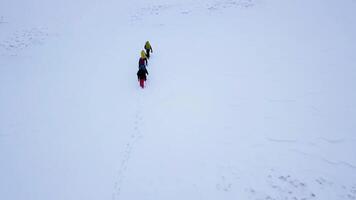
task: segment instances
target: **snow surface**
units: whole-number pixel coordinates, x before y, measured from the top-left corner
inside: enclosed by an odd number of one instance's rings
[[[99,200],[143,199],[148,200],[171,199],[189,199],[312,200],[356,200],[356,55],[356,0],[350,0],[165,0],[134,0],[130,1],[100,0],[55,1],[45,0],[1,0],[0,5],[0,200]],[[154,52],[149,62],[147,88],[140,90],[136,77],[139,54],[146,40],[150,40]]]

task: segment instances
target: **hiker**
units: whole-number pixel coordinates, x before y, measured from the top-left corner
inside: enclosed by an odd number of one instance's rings
[[[142,88],[143,90],[144,86],[144,82],[146,81],[148,73],[147,69],[144,67],[145,68],[140,68],[137,73],[137,75],[141,89]]]
[[[152,47],[151,46],[149,42],[150,41],[146,41],[144,48],[146,50],[146,54],[148,59],[150,58],[150,53],[153,53]]]

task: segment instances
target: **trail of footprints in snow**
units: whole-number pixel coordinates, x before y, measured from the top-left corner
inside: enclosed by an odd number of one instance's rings
[[[219,177],[219,181],[216,185],[216,189],[219,191],[228,192],[232,191],[234,189],[233,187],[235,182],[238,181],[239,177],[238,175],[239,173],[232,167],[223,167],[219,170],[221,171],[221,176]]]
[[[225,0],[223,1],[216,1],[211,4],[208,5],[207,8],[210,11],[215,11],[223,9],[225,9],[233,7],[237,7],[248,8],[253,6],[254,4],[252,0]]]
[[[266,177],[262,179],[267,188],[259,190],[253,187],[247,188],[244,190],[248,195],[250,200],[315,200],[323,198],[329,191],[335,191],[334,198],[341,200],[356,200],[356,184],[347,185],[334,182],[326,178],[321,176],[306,180],[299,179],[289,174],[285,174],[278,172],[274,169],[271,169],[267,171]],[[239,172],[236,168],[229,166],[225,166],[220,169],[221,176],[219,177],[219,181],[216,185],[216,190],[228,193],[240,189],[234,185],[244,180],[243,179],[242,172]]]
[[[123,180],[124,180],[127,167],[129,161],[133,150],[135,146],[135,145],[142,136],[142,133],[140,129],[140,124],[141,126],[143,118],[140,111],[137,111],[134,122],[134,129],[133,133],[130,137],[130,141],[127,143],[125,147],[123,160],[121,162],[120,167],[118,173],[118,177],[114,187],[114,192],[111,199],[115,200],[119,199],[120,194],[121,192]]]
[[[0,24],[2,24],[6,23],[3,16],[0,16]]]
[[[351,200],[356,200],[356,184],[348,187],[343,185],[341,186],[329,181],[322,177],[317,178],[312,182],[307,183],[289,175],[275,175],[272,173],[270,173],[267,178],[267,184],[271,189],[268,193],[257,190],[253,188],[249,188],[245,190],[250,194],[250,199],[257,200],[309,200],[318,199],[318,193],[311,190],[309,185],[318,186],[319,189],[324,191],[339,187],[343,188],[343,193],[339,195],[340,199]]]
[[[351,187],[342,186],[342,187],[346,194],[342,195],[343,198],[349,200],[355,200],[356,198],[356,185],[354,185]]]
[[[157,16],[166,12],[166,11],[170,11],[177,14],[186,15],[190,14],[199,10],[206,10],[209,12],[214,12],[225,9],[238,7],[241,8],[247,8],[251,7],[255,5],[255,0],[215,0],[204,4],[198,5],[182,5],[166,4],[154,5],[146,7],[144,7],[136,11],[131,17],[131,21],[133,22],[141,20],[146,16],[152,16],[157,15]]]
[[[45,28],[31,28],[33,29],[19,30],[15,32],[11,35],[11,36],[4,40],[0,40],[0,51],[1,55],[5,55],[16,56],[19,51],[29,47],[38,45],[42,45],[47,38],[49,37],[48,30]]]

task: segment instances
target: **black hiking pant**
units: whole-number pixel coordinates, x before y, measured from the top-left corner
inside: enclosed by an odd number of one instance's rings
[[[150,49],[145,49],[146,51],[146,55],[149,60],[150,57]]]

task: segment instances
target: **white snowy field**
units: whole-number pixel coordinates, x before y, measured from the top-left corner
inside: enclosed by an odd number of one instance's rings
[[[1,0],[0,5],[0,200],[104,200],[144,199],[149,200],[207,199],[286,200],[356,200],[356,0],[350,0],[169,0],[133,0],[128,2],[109,0],[52,1],[48,0]],[[139,54],[146,40],[151,42],[154,51],[148,66],[149,75],[145,90],[140,89],[136,77]]]

